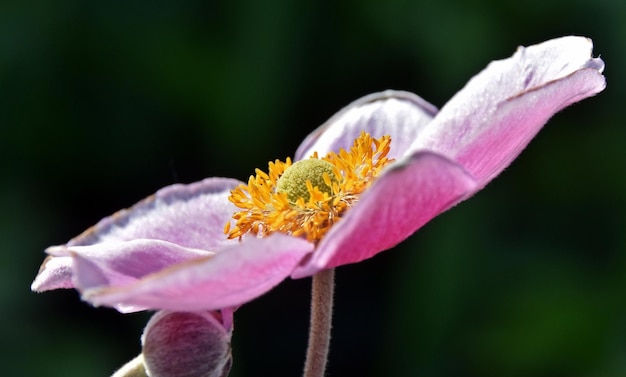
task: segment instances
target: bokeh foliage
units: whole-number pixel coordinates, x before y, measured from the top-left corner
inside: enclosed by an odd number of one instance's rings
[[[608,90],[557,115],[512,166],[477,196],[440,216],[400,246],[363,263],[339,268],[334,336],[329,369],[329,376],[616,377],[626,375],[626,234],[625,118],[624,114],[626,49],[626,3],[617,0],[508,2],[468,0],[425,2],[404,0],[314,1],[25,1],[9,0],[0,2],[0,151],[2,174],[0,189],[0,293],[4,376],[106,376],[139,351],[139,336],[149,314],[121,315],[110,309],[88,307],[71,291],[35,295],[28,290],[47,245],[63,243],[104,216],[129,205],[165,185],[219,175],[244,179],[267,161],[292,155],[301,139],[341,107],[364,94],[389,88],[411,90],[439,107],[491,60],[509,56],[516,47],[567,34],[589,35],[607,64]],[[267,295],[240,309],[236,318],[233,376],[291,376],[300,374],[307,334],[309,280],[287,281]]]

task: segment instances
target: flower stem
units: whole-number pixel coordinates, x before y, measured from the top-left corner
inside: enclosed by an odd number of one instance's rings
[[[334,269],[326,269],[313,276],[312,281],[311,314],[309,340],[303,377],[323,377],[325,372],[328,356],[330,342],[332,318],[334,285]]]
[[[147,377],[147,374],[145,370],[143,354],[141,354],[130,361],[112,375],[111,377]]]

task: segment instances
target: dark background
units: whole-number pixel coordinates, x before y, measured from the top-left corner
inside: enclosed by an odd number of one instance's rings
[[[104,216],[129,205],[170,183],[195,181],[209,176],[247,177],[270,160],[292,156],[301,139],[348,102],[368,93],[391,88],[413,91],[439,107],[491,60],[510,56],[516,47],[570,34],[589,36],[606,62],[607,90],[558,114],[507,171],[474,198],[441,215],[400,246],[362,263],[339,268],[329,376],[618,377],[626,375],[626,222],[625,131],[626,3],[621,0],[531,0],[519,2],[451,0],[446,2],[388,1],[102,1],[4,1],[0,3],[0,306],[2,376],[106,376],[139,352],[139,337],[149,313],[126,315],[82,303],[74,290],[34,294],[28,290],[48,245],[63,243]],[[306,346],[310,279],[290,280],[237,312],[233,344],[235,361],[232,376],[298,376],[301,371]]]

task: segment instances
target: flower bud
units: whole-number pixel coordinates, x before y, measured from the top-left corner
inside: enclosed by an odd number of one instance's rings
[[[224,326],[219,318],[219,313],[203,312],[192,313],[160,311],[151,318],[146,327],[142,338],[144,362],[147,374],[151,377],[224,377],[228,375],[232,362],[230,342],[231,336],[231,329]]]

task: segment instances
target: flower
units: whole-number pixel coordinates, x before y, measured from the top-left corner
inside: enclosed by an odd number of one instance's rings
[[[106,218],[63,246],[52,246],[31,288],[36,291],[76,287],[84,299],[96,305],[112,306],[123,312],[151,309],[178,311],[231,310],[269,290],[288,276],[298,278],[312,275],[322,270],[364,260],[401,242],[435,216],[476,193],[513,161],[552,115],[571,104],[604,90],[603,60],[591,57],[592,41],[582,37],[563,37],[525,48],[520,47],[511,58],[493,62],[466,84],[440,111],[411,92],[387,91],[366,96],[347,106],[303,141],[292,160],[271,162],[267,173],[260,170],[245,184],[233,179],[211,178],[188,185],[172,185],[132,207]],[[310,157],[316,161],[299,166]],[[295,176],[281,183],[282,176]]]

